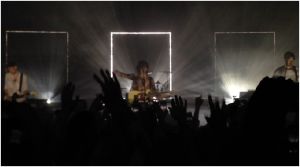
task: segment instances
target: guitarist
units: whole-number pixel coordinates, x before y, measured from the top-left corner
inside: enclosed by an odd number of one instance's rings
[[[26,75],[18,70],[18,67],[16,63],[9,63],[7,66],[7,72],[5,75],[5,80],[4,91],[5,95],[4,96],[4,100],[9,101],[15,101],[20,103],[26,101],[26,97],[29,93],[28,88],[28,80]]]
[[[128,74],[117,71],[114,71],[114,73],[118,76],[132,80],[133,82],[132,81],[131,91],[138,91],[145,95],[148,92],[155,92],[155,84],[153,78],[148,75],[149,71],[149,66],[147,62],[145,61],[139,61],[136,67],[136,73],[138,74]]]

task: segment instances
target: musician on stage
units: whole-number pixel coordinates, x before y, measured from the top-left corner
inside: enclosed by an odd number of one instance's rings
[[[140,100],[145,101],[150,98],[151,95],[149,94],[152,94],[156,92],[155,88],[155,84],[153,78],[148,75],[149,73],[149,66],[147,62],[145,61],[139,61],[136,68],[136,74],[127,74],[122,72],[116,71],[113,72],[118,76],[129,79],[133,81],[132,84],[130,92],[128,94],[127,99],[128,97],[128,102],[131,103],[135,100]]]
[[[140,91],[147,91],[145,90],[155,91],[155,84],[153,78],[148,75],[149,71],[149,66],[147,62],[145,61],[139,61],[137,65],[136,70],[137,74],[127,74],[116,70],[116,71],[113,72],[118,76],[129,79],[133,81],[132,83],[131,90]]]
[[[28,88],[28,80],[26,75],[18,70],[18,67],[16,63],[9,63],[7,66],[7,70],[5,75],[4,94],[5,92],[4,99],[4,100],[8,101],[12,101],[14,100],[17,102],[22,102],[26,101],[26,97],[29,93]]]
[[[284,55],[285,64],[282,66],[281,66],[274,71],[274,77],[284,77],[286,79],[290,79],[295,82],[298,82],[298,74],[296,66],[294,66],[294,62],[296,58],[294,54],[295,53],[290,52],[286,52]]]

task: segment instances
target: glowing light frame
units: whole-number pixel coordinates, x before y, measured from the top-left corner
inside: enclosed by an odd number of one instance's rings
[[[66,43],[67,47],[66,56],[67,61],[66,76],[66,81],[68,84],[69,78],[69,33],[66,31],[45,31],[41,30],[39,31],[23,30],[7,30],[5,33],[5,54],[6,58],[5,62],[7,65],[8,61],[8,34],[10,33],[29,34],[27,33],[42,34],[66,34]]]
[[[214,32],[214,56],[215,72],[215,77],[214,75],[215,79],[214,79],[216,82],[217,70],[216,65],[217,57],[216,59],[217,51],[217,46],[216,48],[217,40],[217,35],[220,34],[273,34],[273,43],[274,49],[273,47],[274,58],[276,55],[276,33],[274,32],[254,32],[248,31],[250,32]],[[216,87],[216,83],[214,87],[214,88]]]
[[[111,77],[113,77],[113,36],[116,35],[169,35],[169,78],[170,82],[169,87],[170,85],[169,90],[172,91],[172,38],[172,33],[170,32],[111,32],[110,41],[111,50],[110,51],[110,60],[111,60],[110,64],[111,68],[110,66]]]

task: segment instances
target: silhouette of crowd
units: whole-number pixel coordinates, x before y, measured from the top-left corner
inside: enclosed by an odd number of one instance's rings
[[[120,85],[115,75],[112,79],[108,70],[100,70],[100,74],[95,74],[94,79],[99,85],[99,93],[87,110],[80,110],[78,99],[74,98],[75,85],[71,83],[67,84],[61,93],[61,109],[49,114],[40,115],[43,111],[40,107],[38,110],[27,103],[2,102],[2,150],[1,165],[146,165],[299,165],[299,84],[283,78],[270,78],[266,77],[262,79],[250,99],[246,102],[237,100],[230,104],[226,105],[224,100],[220,100],[209,95],[208,100],[211,116],[206,118],[208,123],[204,126],[199,126],[199,113],[204,101],[201,96],[195,98],[194,113],[187,112],[187,101],[178,95],[171,100],[171,108],[162,109],[159,102],[136,104],[137,112],[133,112],[132,107],[122,97]]]

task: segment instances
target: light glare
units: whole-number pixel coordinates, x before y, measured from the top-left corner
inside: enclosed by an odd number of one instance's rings
[[[220,72],[220,75],[222,83],[222,88],[229,96],[228,101],[229,101],[233,102],[234,98],[239,98],[240,94],[240,92],[246,92],[251,89],[255,88],[255,84],[252,83],[255,82],[255,79],[249,80],[249,76],[245,76],[245,74],[240,75],[236,75],[241,73],[235,69],[232,69],[228,68],[228,64],[224,65],[224,61],[223,64],[217,64],[217,56],[219,51],[217,49],[217,39],[218,35],[226,35],[237,34],[250,35],[248,34],[257,35],[257,34],[264,35],[273,35],[273,42],[272,40],[273,48],[273,53],[274,59],[276,56],[276,33],[274,32],[252,32],[248,31],[250,32],[214,32],[214,51],[215,77],[215,82],[216,82],[217,76],[217,72]],[[249,69],[257,69],[257,67],[249,66]],[[231,64],[229,65],[233,67],[237,65]],[[215,83],[215,89],[214,87],[215,91],[216,89],[217,84]],[[262,57],[259,61],[263,61]],[[236,52],[240,52],[238,49]],[[254,74],[256,72],[253,72],[253,76]]]

